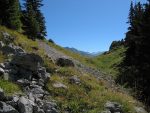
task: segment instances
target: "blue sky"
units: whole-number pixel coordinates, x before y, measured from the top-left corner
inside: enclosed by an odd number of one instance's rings
[[[110,45],[112,41],[117,40],[119,40],[125,37],[125,33],[127,30],[128,25],[126,24],[131,0],[44,0],[44,6],[42,10],[46,19],[46,23],[48,35],[47,37],[53,39],[57,44],[62,46],[65,47],[67,46],[76,48],[80,50],[91,52],[104,51],[108,50]],[[135,0],[138,1],[144,2],[147,0]]]

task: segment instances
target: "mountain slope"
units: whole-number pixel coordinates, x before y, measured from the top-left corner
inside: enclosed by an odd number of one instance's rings
[[[124,46],[118,46],[118,47],[109,51],[104,53],[104,54],[98,56],[92,59],[93,63],[97,68],[106,73],[110,75],[115,76],[117,75],[118,71],[117,65],[119,65],[119,64],[122,60],[123,59],[125,50],[126,50]]]
[[[99,113],[110,112],[112,113],[117,110],[122,111],[126,113],[139,113],[134,107],[141,108],[142,104],[141,104],[131,96],[117,86],[113,83],[113,79],[106,76],[102,73],[91,67],[92,63],[88,64],[90,59],[74,53],[68,51],[57,45],[50,43],[46,41],[34,41],[29,39],[25,36],[14,31],[12,31],[3,27],[0,27],[0,34],[1,46],[4,42],[4,47],[8,47],[8,46],[12,49],[19,50],[19,57],[17,52],[15,56],[9,54],[9,55],[4,54],[6,51],[1,50],[0,59],[0,63],[2,63],[0,68],[2,68],[3,63],[5,67],[7,63],[14,64],[9,66],[10,70],[17,69],[17,72],[12,73],[16,73],[14,77],[15,79],[24,77],[28,79],[29,83],[27,82],[24,86],[20,80],[19,83],[22,85],[18,85],[18,80],[15,80],[11,82],[8,80],[3,80],[6,75],[1,74],[2,78],[0,78],[1,81],[6,81],[0,83],[0,88],[4,89],[6,95],[11,95],[15,95],[19,98],[19,102],[20,102],[24,105],[21,100],[27,100],[29,103],[26,104],[31,112],[25,112],[19,111],[19,113],[31,113],[36,110],[45,110],[41,113],[46,113],[51,110],[56,113]],[[61,66],[56,62],[60,59],[63,59],[61,63],[71,62],[72,65]],[[5,42],[7,38],[3,34],[8,34],[9,38],[13,36],[13,41]],[[9,94],[10,84],[16,87],[13,91]],[[38,97],[39,90],[41,93],[46,92],[43,97]],[[40,107],[36,100],[40,101],[44,106]],[[13,106],[5,99],[1,101],[8,103],[8,105]],[[49,76],[50,73],[51,77],[46,80],[46,82],[44,78]],[[39,109],[33,109],[33,104]],[[17,111],[20,107],[14,107]],[[114,111],[109,110],[111,106]],[[28,95],[29,92],[35,95]],[[18,94],[14,91],[22,92]],[[32,90],[38,87],[38,90]],[[44,79],[44,84],[41,84],[42,82]],[[13,44],[13,47],[8,45]],[[20,66],[16,68],[17,64]],[[30,77],[33,79],[29,79],[28,76]],[[4,69],[6,73],[8,71]],[[29,85],[29,88],[25,87]],[[27,107],[23,107],[24,110]],[[41,62],[40,64],[37,62]],[[41,58],[43,61],[42,63]]]

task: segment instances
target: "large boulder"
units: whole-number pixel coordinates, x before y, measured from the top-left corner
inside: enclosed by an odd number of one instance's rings
[[[30,100],[22,96],[19,100],[18,103],[18,108],[20,112],[21,113],[33,113],[33,106]]]
[[[43,63],[43,62],[42,58],[40,56],[33,53],[29,54],[25,54],[19,55],[14,56],[13,61],[12,59],[12,64],[19,66],[21,68],[26,69],[32,71],[37,71],[39,66],[41,66],[39,65]]]
[[[9,105],[8,106],[5,102],[1,102],[0,100],[0,113],[19,113],[16,109]]]
[[[64,67],[74,67],[75,66],[72,60],[67,58],[59,58],[56,60],[56,64],[59,66]]]

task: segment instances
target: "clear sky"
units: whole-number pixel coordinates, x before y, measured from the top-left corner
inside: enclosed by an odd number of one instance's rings
[[[52,39],[58,44],[64,47],[72,47],[76,48],[80,50],[91,52],[104,51],[108,50],[110,45],[112,41],[117,40],[119,40],[125,37],[125,33],[127,30],[128,24],[126,24],[128,16],[129,8],[131,1],[132,0],[44,0],[44,6],[42,10],[46,19],[46,23],[48,35],[47,37]],[[138,1],[144,2],[147,0],[135,0]]]

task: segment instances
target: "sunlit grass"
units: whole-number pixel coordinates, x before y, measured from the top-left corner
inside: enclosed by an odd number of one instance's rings
[[[8,81],[0,79],[0,88],[2,88],[7,95],[11,95],[15,93],[20,93],[21,91],[20,85],[19,87],[18,85]]]
[[[106,73],[110,75],[116,76],[118,74],[118,70],[117,65],[120,64],[120,63],[122,60],[123,59],[125,50],[126,50],[124,46],[120,46],[122,47],[116,48],[116,49],[105,54],[103,54],[94,58],[93,59],[93,63],[97,68]]]
[[[82,112],[91,113],[98,113],[104,110],[105,108],[104,106],[107,101],[117,102],[121,104],[123,108],[122,108],[125,113],[135,113],[134,108],[135,104],[136,106],[136,101],[130,96],[121,92],[118,92],[110,88],[107,88],[105,84],[105,81],[99,80],[94,77],[87,74],[82,74],[75,71],[77,76],[80,78],[81,82],[81,84],[80,85],[72,84],[69,81],[70,76],[66,76],[66,70],[65,73],[57,74],[59,73],[54,74],[51,79],[47,86],[50,91],[55,99],[56,99],[60,108],[62,112],[62,113],[67,109],[71,110],[70,111],[70,113],[84,113]],[[55,82],[60,82],[66,85],[67,87],[67,89],[59,88],[55,88],[51,85]],[[70,71],[67,72],[70,73]]]

